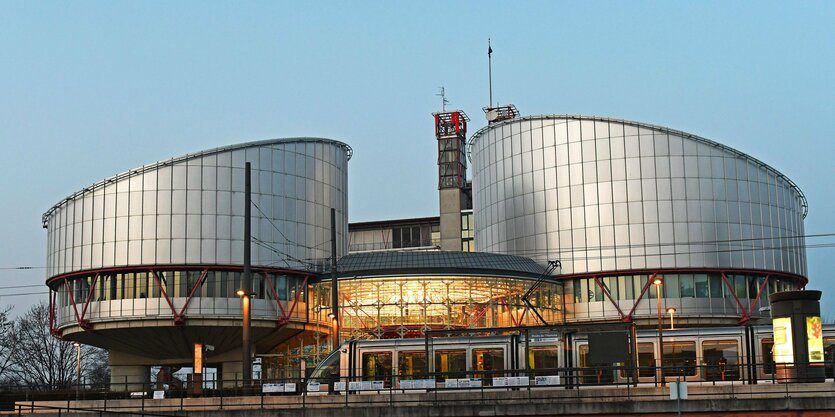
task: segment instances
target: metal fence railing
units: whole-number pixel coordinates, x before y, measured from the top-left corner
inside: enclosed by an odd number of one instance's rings
[[[426,404],[497,404],[521,400],[537,402],[629,401],[658,400],[669,398],[666,382],[688,382],[690,399],[727,400],[745,398],[782,398],[835,395],[835,387],[831,372],[803,365],[781,364],[732,365],[726,364],[683,364],[660,367],[599,366],[589,367],[566,367],[542,369],[511,369],[401,374],[392,369],[377,369],[377,377],[336,377],[318,380],[299,378],[259,380],[248,386],[238,379],[217,379],[214,386],[161,386],[129,382],[110,381],[109,387],[82,385],[30,388],[8,386],[0,388],[0,411],[22,414],[63,411],[140,412],[148,415],[157,412],[235,409],[278,409],[285,408],[411,405]]]

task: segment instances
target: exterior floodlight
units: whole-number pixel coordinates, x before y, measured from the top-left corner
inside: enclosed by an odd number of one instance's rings
[[[327,316],[332,319],[333,319],[337,316],[332,312],[329,312]]]
[[[659,374],[659,386],[665,386],[665,378],[663,366],[664,366],[664,359],[662,319],[661,298],[661,286],[664,280],[660,277],[655,277],[652,282],[656,288],[657,311],[658,327],[658,338],[659,354],[657,366]]]
[[[676,329],[674,327],[674,315],[676,311],[677,310],[673,307],[669,307],[666,311],[670,316],[670,329],[672,330]]]
[[[236,292],[236,294],[240,297],[244,297],[242,296],[246,295],[246,291],[243,289],[238,289]]]

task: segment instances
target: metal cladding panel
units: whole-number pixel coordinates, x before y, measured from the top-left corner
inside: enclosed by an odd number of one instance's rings
[[[48,232],[47,258],[48,276],[99,268],[150,265],[243,265],[244,183],[245,161],[252,165],[252,230],[253,242],[252,261],[254,266],[287,267],[294,269],[308,269],[308,263],[330,258],[330,207],[337,211],[337,256],[347,254],[347,165],[351,150],[344,143],[324,139],[302,138],[257,142],[202,152],[136,169],[94,185],[67,198],[44,215],[44,226]]]
[[[481,129],[470,141],[470,157],[472,162],[476,250],[527,256],[540,261],[560,259],[563,275],[646,268],[740,268],[769,270],[806,276],[806,256],[802,237],[806,203],[801,191],[786,177],[760,161],[725,146],[687,133],[639,123],[582,116],[541,116],[510,121]]]

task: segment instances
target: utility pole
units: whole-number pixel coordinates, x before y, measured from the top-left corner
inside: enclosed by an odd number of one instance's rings
[[[331,317],[334,336],[333,340],[334,344],[334,349],[338,348],[340,343],[340,331],[339,314],[337,270],[337,261],[336,224],[336,219],[335,208],[330,208],[331,224],[331,299],[332,307],[329,317]]]
[[[242,312],[243,318],[242,341],[242,357],[243,385],[248,387],[251,383],[252,375],[251,352],[251,306],[250,302],[251,290],[251,182],[251,166],[250,162],[246,162],[245,167],[245,176],[244,247],[244,268],[241,288],[238,293],[242,298]]]

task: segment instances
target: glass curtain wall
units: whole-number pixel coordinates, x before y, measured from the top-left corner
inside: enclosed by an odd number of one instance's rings
[[[465,276],[436,276],[428,277],[414,276],[410,277],[353,279],[340,281],[339,295],[342,339],[378,339],[422,337],[427,330],[440,329],[494,328],[541,324],[533,313],[527,309],[522,297],[533,281],[510,278]],[[540,315],[550,324],[563,322],[561,284],[548,282],[540,286],[530,299]],[[325,282],[314,285],[313,316],[315,321],[326,322],[326,315],[331,311],[329,298],[330,282]]]

